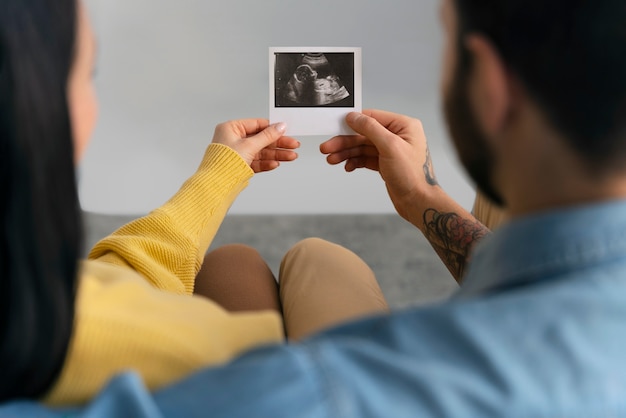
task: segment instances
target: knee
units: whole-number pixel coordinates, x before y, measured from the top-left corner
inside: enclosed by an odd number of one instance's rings
[[[285,256],[285,258],[296,255],[311,254],[316,254],[320,250],[329,248],[334,247],[338,247],[337,244],[332,243],[321,238],[311,237],[312,238],[307,238],[300,241],[293,246],[290,249]]]
[[[204,260],[205,262],[217,259],[230,259],[235,258],[256,259],[260,259],[262,258],[258,251],[254,248],[247,245],[241,244],[227,244],[209,252],[205,255]]]
[[[331,245],[336,245],[332,243],[321,238],[314,237],[310,237],[302,240],[295,244],[292,248],[293,249],[297,249],[302,247],[306,248],[311,247],[315,247]]]
[[[341,253],[347,249],[339,245],[320,238],[313,237],[300,241],[290,248],[286,254],[285,254],[281,263],[281,268],[287,264],[302,263],[310,265],[325,261],[334,254]]]

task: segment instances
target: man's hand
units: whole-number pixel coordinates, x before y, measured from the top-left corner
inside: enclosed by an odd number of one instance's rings
[[[216,127],[212,143],[227,145],[235,151],[248,163],[255,173],[274,170],[284,161],[294,161],[298,156],[294,150],[301,145],[296,139],[283,136],[287,126],[281,123],[270,126],[268,121],[264,119],[246,119],[222,123]]]
[[[429,190],[437,186],[426,139],[421,122],[409,117],[379,110],[366,110],[362,114],[354,112],[349,114],[346,120],[349,126],[360,135],[334,137],[320,146],[321,152],[328,155],[326,160],[332,165],[344,162],[346,171],[351,172],[359,168],[366,168],[380,172],[395,208],[402,217],[415,224],[410,213],[417,200],[422,200]]]
[[[328,155],[327,159],[330,164],[338,164],[345,162],[346,171],[351,172],[359,168],[366,168],[378,171],[385,182],[388,192],[395,207],[399,214],[421,230],[457,281],[462,281],[466,265],[474,245],[489,233],[488,229],[452,199],[438,186],[434,173],[425,135],[420,121],[404,116],[376,110],[369,110],[362,113],[350,113],[346,120],[350,127],[360,135],[334,137],[320,146],[321,152]]]

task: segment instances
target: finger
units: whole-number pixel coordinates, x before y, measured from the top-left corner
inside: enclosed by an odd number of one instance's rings
[[[234,121],[238,126],[241,139],[256,134],[268,128],[269,124],[269,120],[260,118],[258,119],[245,119]]]
[[[349,159],[359,157],[378,157],[379,155],[378,150],[373,146],[365,145],[361,146],[347,149],[328,155],[327,160],[329,164],[338,164]]]
[[[391,142],[399,139],[395,134],[390,131],[374,118],[361,113],[352,112],[346,117],[346,121],[351,128],[358,133],[366,137],[383,153],[390,151],[389,144]]]
[[[282,123],[278,123],[267,127],[255,135],[249,137],[247,142],[255,147],[257,152],[276,143],[280,139],[282,138],[286,130],[286,124]]]
[[[336,136],[325,142],[320,145],[320,151],[324,154],[329,154],[339,152],[345,149],[352,148],[365,144],[370,143],[367,139],[362,136],[357,136],[353,135],[351,136]]]
[[[367,109],[363,111],[364,115],[374,118],[383,126],[393,133],[402,136],[407,142],[413,142],[413,138],[418,138],[420,134],[423,134],[423,127],[420,120],[396,113],[386,111],[373,109]]]
[[[347,160],[345,166],[345,170],[348,172],[352,172],[356,170],[356,169],[365,168],[375,171],[379,171],[379,162],[378,158],[366,157],[358,157]]]
[[[395,121],[407,123],[411,123],[414,119],[404,115],[392,112],[375,109],[366,109],[361,113],[367,116],[371,117],[375,119],[384,126],[387,127]]]
[[[234,120],[222,123],[216,126],[215,133],[216,137],[230,137],[234,136],[237,138],[244,138],[250,135],[255,134],[265,129],[269,125],[269,121],[266,119],[244,119],[240,120]]]
[[[275,141],[277,142],[269,147],[276,148],[289,149],[291,150],[299,148],[302,145],[299,141],[294,138],[290,137],[282,137]]]
[[[278,161],[270,160],[256,160],[252,162],[250,166],[255,173],[265,172],[274,170],[280,166],[280,164]]]
[[[258,160],[263,160],[286,161],[293,161],[298,158],[298,154],[294,151],[282,149],[274,149],[266,148],[260,152]]]

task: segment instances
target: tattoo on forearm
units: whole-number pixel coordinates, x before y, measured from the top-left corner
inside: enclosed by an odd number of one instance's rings
[[[425,176],[427,183],[431,185],[432,186],[437,186],[438,184],[434,171],[431,157],[429,149],[427,147],[426,152],[426,160],[423,166],[423,168]]]
[[[462,279],[469,256],[471,250],[478,241],[490,233],[486,227],[476,220],[472,218],[464,218],[455,213],[443,213],[431,208],[424,211],[424,234],[451,273],[459,283]]]

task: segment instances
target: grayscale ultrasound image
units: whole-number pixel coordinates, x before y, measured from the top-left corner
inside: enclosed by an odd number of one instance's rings
[[[275,107],[354,107],[354,53],[276,53],[275,70]]]

